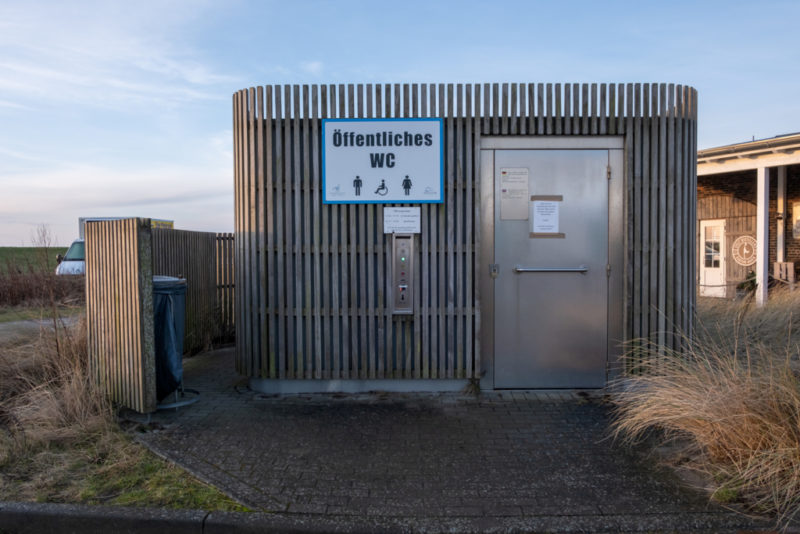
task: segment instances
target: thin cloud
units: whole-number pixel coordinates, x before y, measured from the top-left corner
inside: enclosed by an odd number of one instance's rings
[[[3,175],[3,193],[0,197],[0,221],[9,221],[9,225],[0,225],[0,242],[17,243],[20,236],[25,235],[29,227],[44,223],[52,227],[59,243],[69,243],[75,236],[76,219],[81,216],[138,216],[174,219],[182,228],[230,231],[233,211],[233,190],[229,170],[201,165],[181,167],[154,167],[122,170],[106,167],[81,165],[65,168]]]
[[[0,108],[14,109],[19,110],[28,110],[32,109],[31,107],[15,102],[4,100],[0,100]]]
[[[181,35],[205,6],[192,3],[190,8],[181,3],[155,4],[149,9],[101,2],[97,4],[69,5],[58,3],[32,4],[23,6],[0,6],[0,20],[4,21],[0,35],[0,47],[4,50],[3,59],[0,63],[0,97],[12,107],[26,106],[34,98],[46,95],[49,102],[67,102],[103,108],[126,109],[223,98],[219,86],[229,87],[237,78],[201,61],[199,53],[187,46],[174,44],[186,42]]]
[[[125,207],[129,207],[135,209],[147,208],[157,206],[174,206],[186,204],[196,205],[198,201],[205,200],[214,200],[232,195],[232,191],[227,190],[213,189],[215,190],[198,191],[187,193],[168,195],[155,194],[138,197],[109,200],[104,203],[104,208]],[[91,206],[83,206],[88,208]]]
[[[309,61],[305,62],[302,62],[300,66],[303,71],[309,74],[316,76],[320,76],[323,72],[324,66],[321,61]]]
[[[205,85],[228,84],[239,80],[238,78],[230,75],[211,72],[208,67],[197,62],[193,61],[180,61],[174,60],[168,57],[156,57],[149,55],[145,57],[139,57],[132,60],[138,67],[145,71],[157,73],[183,80],[189,83],[197,85]]]
[[[0,147],[0,154],[19,160],[37,162],[42,160],[41,156],[37,156]]]

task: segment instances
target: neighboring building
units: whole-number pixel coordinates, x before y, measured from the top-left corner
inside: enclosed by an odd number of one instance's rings
[[[766,300],[770,278],[790,283],[794,283],[796,266],[800,263],[800,132],[767,139],[725,146],[698,151],[697,179],[698,285],[700,296],[731,298],[736,295],[738,285],[747,280],[749,273],[755,273],[757,302],[762,303]]]

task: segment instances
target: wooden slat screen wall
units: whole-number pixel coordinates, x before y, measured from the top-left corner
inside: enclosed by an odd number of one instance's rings
[[[480,373],[478,264],[480,236],[479,181],[479,151],[481,135],[616,135],[625,137],[625,338],[648,338],[673,347],[679,341],[676,330],[691,334],[694,305],[697,92],[691,87],[671,84],[399,84],[267,86],[242,90],[234,94],[237,369],[250,376],[281,378],[470,378]],[[423,206],[418,260],[425,275],[417,284],[419,307],[412,319],[392,317],[386,310],[388,242],[382,231],[382,205],[322,205],[321,200],[320,119],[348,117],[441,117],[445,119],[445,204]]]
[[[184,353],[193,354],[210,347],[218,332],[218,317],[216,311],[216,233],[154,228],[152,232],[153,256],[153,274],[179,277],[187,279]]]
[[[151,234],[150,219],[127,219],[87,223],[85,231],[86,273],[86,299],[89,361],[92,373],[113,401],[142,413],[152,412],[156,408],[154,335],[153,330],[152,273]]]
[[[221,337],[227,339],[231,337],[235,329],[234,306],[234,233],[216,233],[216,297],[217,319]]]

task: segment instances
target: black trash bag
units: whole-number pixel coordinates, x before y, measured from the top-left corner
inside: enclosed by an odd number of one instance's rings
[[[183,369],[182,364],[185,313],[186,279],[163,276],[153,276],[153,294],[156,382],[157,399],[160,401],[176,390],[182,382]]]

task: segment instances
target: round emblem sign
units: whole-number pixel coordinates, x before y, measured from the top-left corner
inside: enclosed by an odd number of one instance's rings
[[[755,264],[756,260],[756,250],[757,242],[752,236],[740,236],[733,242],[732,249],[732,254],[735,262],[740,265],[745,266],[749,266]]]

